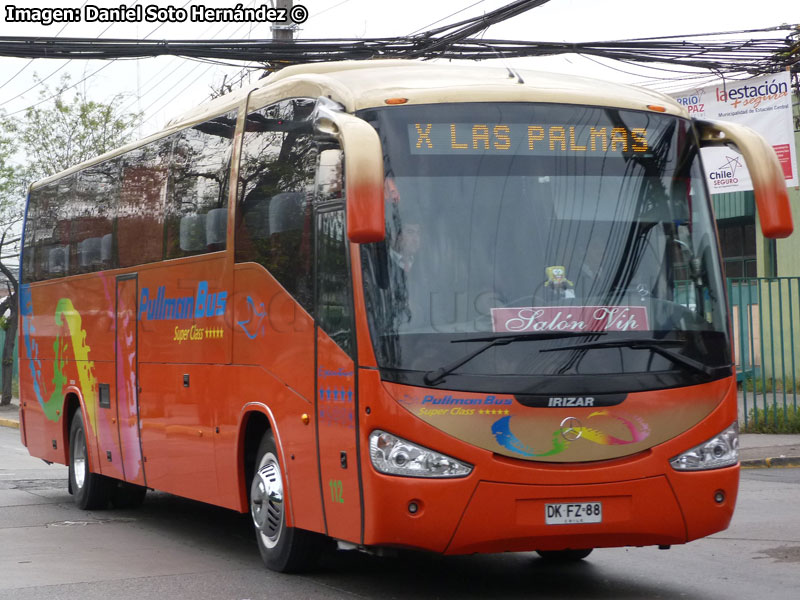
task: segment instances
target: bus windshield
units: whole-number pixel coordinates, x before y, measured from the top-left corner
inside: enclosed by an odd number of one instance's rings
[[[362,268],[370,331],[382,376],[396,382],[461,389],[525,392],[633,391],[699,383],[730,375],[730,357],[720,261],[695,135],[688,121],[670,115],[614,108],[530,103],[463,103],[442,105],[398,106],[366,110],[359,114],[378,130],[384,148],[386,241],[362,246]]]

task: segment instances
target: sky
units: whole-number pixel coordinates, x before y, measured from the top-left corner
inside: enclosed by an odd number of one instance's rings
[[[119,94],[124,109],[145,114],[139,133],[141,137],[159,130],[170,120],[202,102],[225,81],[238,80],[244,72],[241,66],[225,67],[171,56],[136,60],[96,61],[0,58],[0,109],[13,116],[41,99],[36,76],[52,88],[65,73],[94,100],[105,101]],[[800,21],[796,0],[761,0],[756,4],[739,0],[701,0],[657,3],[638,0],[553,0],[488,30],[486,38],[578,42],[690,34],[758,28]],[[400,3],[383,0],[293,0],[307,8],[309,16],[295,37],[304,39],[353,37],[360,38],[405,35],[489,12],[508,3],[512,0],[404,0]],[[134,4],[185,7],[190,4],[226,7],[236,6],[236,0],[18,0],[0,3],[0,35],[158,39],[271,39],[270,24],[212,23],[78,23],[43,25],[6,22],[6,7],[82,7],[85,3],[108,8]],[[629,82],[667,91],[690,88],[692,82],[677,80],[668,72],[638,69],[610,61],[596,61],[576,56],[517,59],[511,62],[517,67],[586,75],[604,79]],[[240,0],[247,7],[269,4],[274,0]],[[259,73],[253,69],[251,77],[257,80]]]

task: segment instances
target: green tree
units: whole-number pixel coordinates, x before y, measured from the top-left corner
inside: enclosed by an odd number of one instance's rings
[[[64,76],[54,90],[41,83],[40,103],[26,109],[21,116],[0,116],[0,255],[17,259],[26,187],[32,183],[123,145],[130,140],[141,120],[141,114],[125,112],[122,108],[125,99],[121,94],[103,102],[89,99],[86,89],[75,89],[68,76]],[[16,279],[18,265],[9,261],[0,262],[0,271],[6,278],[7,297],[0,302],[0,317],[6,317],[6,337],[1,359],[2,377],[2,392],[0,406],[11,402],[14,343],[17,333],[18,305],[17,301],[18,283]],[[16,158],[21,165],[12,164]]]

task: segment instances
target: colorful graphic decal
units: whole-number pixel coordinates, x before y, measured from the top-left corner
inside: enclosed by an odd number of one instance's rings
[[[265,334],[264,320],[268,313],[265,309],[264,304],[260,302],[258,310],[255,306],[255,303],[251,297],[247,295],[247,302],[250,314],[247,320],[237,321],[237,325],[242,328],[247,337],[252,340],[259,336]]]
[[[637,393],[591,396],[543,396],[515,398],[511,395],[437,391],[385,382],[384,387],[391,396],[411,414],[451,436],[500,455],[546,462],[579,462],[611,459],[626,456],[657,445],[685,431],[707,416],[729,392],[730,381],[722,380],[702,386]],[[531,397],[538,401],[530,404]]]
[[[557,454],[565,450],[569,443],[561,436],[560,431],[556,431],[553,435],[551,449],[545,452],[540,452],[522,442],[511,432],[510,427],[511,416],[505,416],[492,424],[491,428],[498,444],[515,453],[528,457],[542,457]]]
[[[631,435],[631,439],[624,439],[609,434],[592,427],[584,427],[575,417],[569,417],[562,422],[560,428],[552,433],[552,447],[544,452],[538,452],[518,439],[510,430],[511,416],[505,416],[492,424],[492,433],[500,445],[518,454],[529,457],[551,456],[562,452],[568,448],[570,444],[581,439],[601,445],[627,445],[643,441],[650,435],[650,427],[644,420],[636,416],[629,418],[618,415],[613,415],[604,410],[591,413],[588,419],[604,416],[623,424]]]
[[[33,301],[29,285],[20,285],[19,291],[20,299],[20,310],[22,317],[23,336],[26,349],[26,355],[31,373],[34,393],[38,402],[42,407],[48,419],[57,421],[57,411],[61,409],[61,405],[48,409],[49,398],[47,404],[44,400],[45,391],[42,380],[42,365],[39,355],[39,349],[38,344],[34,338],[35,334],[35,328],[33,324]]]
[[[43,379],[38,343],[34,340],[35,330],[33,323],[33,302],[29,286],[20,286],[20,302],[23,319],[23,333],[26,349],[26,353],[32,378],[34,393],[48,420],[57,421],[63,406],[64,395],[63,388],[67,381],[66,368],[69,361],[67,336],[71,345],[79,380],[92,430],[96,430],[96,396],[98,388],[97,380],[94,374],[94,363],[88,359],[90,348],[86,343],[86,332],[82,327],[81,317],[68,297],[58,300],[54,317],[55,323],[60,328],[54,342],[54,360],[53,391],[46,400],[47,391]]]

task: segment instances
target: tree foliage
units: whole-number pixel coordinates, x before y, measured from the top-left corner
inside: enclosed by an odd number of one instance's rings
[[[70,95],[70,78],[64,75],[54,92],[44,85],[40,91],[41,100],[47,101],[26,109],[21,119],[5,119],[3,128],[14,137],[15,143],[24,150],[26,157],[25,165],[22,169],[22,177],[29,182],[46,177],[120,146],[130,140],[135,128],[140,122],[140,114],[123,112],[121,105],[125,98],[119,94],[104,102],[92,101],[85,90],[78,90]]]
[[[19,218],[21,202],[21,180],[19,169],[13,165],[12,159],[14,150],[13,139],[4,129],[0,119],[0,227],[7,227]]]
[[[41,81],[40,102],[26,109],[22,115],[11,116],[0,114],[0,253],[5,258],[0,263],[0,271],[6,280],[0,289],[0,298],[6,291],[7,297],[0,302],[0,317],[7,319],[6,342],[2,350],[2,393],[0,405],[11,403],[11,391],[12,361],[17,328],[17,294],[18,248],[26,188],[29,184],[121,146],[131,139],[141,119],[141,114],[126,112],[122,107],[125,98],[119,94],[104,102],[89,99],[86,89],[73,90],[69,77],[64,75],[53,91]]]

